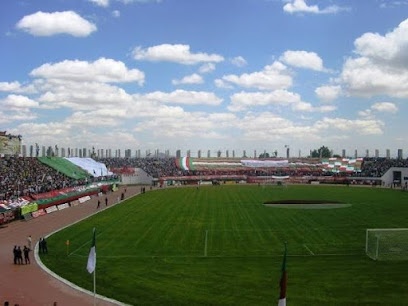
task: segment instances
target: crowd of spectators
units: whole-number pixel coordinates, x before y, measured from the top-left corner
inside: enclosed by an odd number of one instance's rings
[[[4,199],[6,200],[32,194],[47,192],[53,190],[62,188],[66,186],[71,186],[76,183],[53,169],[41,163],[37,158],[19,157],[8,156],[6,157],[0,158],[0,199]]]
[[[126,169],[140,168],[154,178],[185,176],[218,175],[245,175],[250,177],[259,176],[340,176],[380,177],[391,167],[408,167],[408,159],[370,158],[364,158],[360,172],[338,173],[333,173],[325,171],[316,166],[287,167],[275,168],[246,168],[242,167],[232,168],[218,168],[210,167],[187,171],[177,167],[175,158],[169,157],[158,158],[156,157],[146,157],[144,158],[94,158],[98,161],[105,164],[110,170],[117,174],[126,173]],[[102,178],[89,178],[82,180],[73,179],[66,176],[52,168],[41,163],[37,158],[29,157],[16,157],[10,156],[0,158],[0,200],[5,200],[71,187],[83,185],[92,181],[104,179]]]
[[[154,158],[147,157],[145,158],[101,158],[96,160],[105,164],[110,169],[117,173],[121,172],[125,173],[126,169],[135,168],[140,168],[154,178],[166,177],[189,176],[214,175],[235,175],[258,176],[315,176],[360,177],[380,177],[391,167],[408,167],[408,159],[371,158],[364,158],[361,168],[357,171],[333,173],[325,170],[317,165],[302,166],[294,167],[262,168],[238,167],[234,168],[222,167],[200,167],[194,170],[182,170],[176,166],[175,158]]]
[[[365,158],[362,166],[361,171],[358,175],[364,177],[381,177],[386,171],[392,167],[408,167],[408,159],[392,159],[381,157],[372,157],[370,158]]]
[[[7,156],[5,157],[0,157],[0,200],[14,200],[20,197],[52,191],[70,187],[81,186],[93,181],[102,179],[98,178],[73,179],[42,163],[37,158],[31,157],[21,157]]]
[[[219,166],[215,167],[207,167],[201,166],[193,170],[184,170],[177,167],[175,157],[170,157],[158,158],[154,157],[136,158],[119,158],[96,158],[97,161],[105,164],[109,170],[118,173],[128,173],[127,169],[138,168],[143,170],[151,176],[155,178],[167,177],[190,176],[219,175],[244,175],[251,176],[274,175],[280,176],[287,175],[314,175],[318,176],[322,175],[326,175],[322,170],[322,169],[315,166],[307,167],[301,167],[297,168],[293,167],[271,168],[229,167],[223,167]]]
[[[135,168],[139,168],[143,170],[152,177],[156,178],[172,176],[182,176],[188,173],[188,171],[184,171],[176,167],[175,158],[164,157],[162,158],[151,157],[139,158],[119,158],[95,158],[95,160],[104,164],[111,171],[115,173],[126,173],[128,169]]]

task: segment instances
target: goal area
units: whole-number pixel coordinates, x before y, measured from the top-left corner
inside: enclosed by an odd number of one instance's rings
[[[385,229],[366,229],[366,254],[374,260],[384,261],[393,260],[408,260],[408,228],[391,228]]]

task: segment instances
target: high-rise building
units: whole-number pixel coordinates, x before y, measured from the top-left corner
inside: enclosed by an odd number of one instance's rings
[[[403,159],[403,149],[398,149],[397,152],[397,158],[399,159]]]

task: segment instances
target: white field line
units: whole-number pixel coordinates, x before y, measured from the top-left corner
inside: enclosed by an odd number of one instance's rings
[[[310,254],[314,256],[315,255],[311,250],[306,244],[303,244],[303,245]]]
[[[203,258],[203,255],[114,255],[104,256],[98,255],[98,258],[110,259],[131,258],[141,258],[139,259],[148,258],[153,258],[157,259],[166,258]],[[355,256],[359,256],[364,255],[361,253],[324,253],[320,254],[288,254],[287,257],[334,257]],[[233,258],[238,259],[243,258],[241,259],[250,258],[281,258],[282,256],[280,253],[275,255],[248,255],[242,256],[236,255],[238,256],[230,255],[232,256],[224,255],[207,255],[206,258]],[[87,258],[89,255],[84,255],[74,254],[75,257]]]
[[[91,247],[92,239],[90,239],[90,240],[84,243],[80,246],[74,250],[69,253],[68,256],[74,255],[78,250],[82,249],[85,245],[89,245],[89,250]],[[96,238],[101,235],[101,234],[97,235],[96,234]]]

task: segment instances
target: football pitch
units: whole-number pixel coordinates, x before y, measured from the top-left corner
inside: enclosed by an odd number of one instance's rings
[[[40,256],[43,263],[57,274],[86,289],[93,291],[93,276],[85,270],[92,237],[92,229],[96,227],[96,242],[97,258],[96,273],[97,293],[132,305],[276,305],[279,295],[279,283],[284,247],[287,242],[287,270],[288,276],[287,305],[405,305],[408,300],[407,261],[374,261],[365,254],[366,228],[408,228],[408,192],[387,189],[329,186],[286,186],[221,185],[157,190],[139,195],[50,236],[48,240],[49,254]],[[265,206],[263,202],[280,200],[316,200],[335,201],[348,204],[342,208],[323,209],[302,207],[290,208]]]

